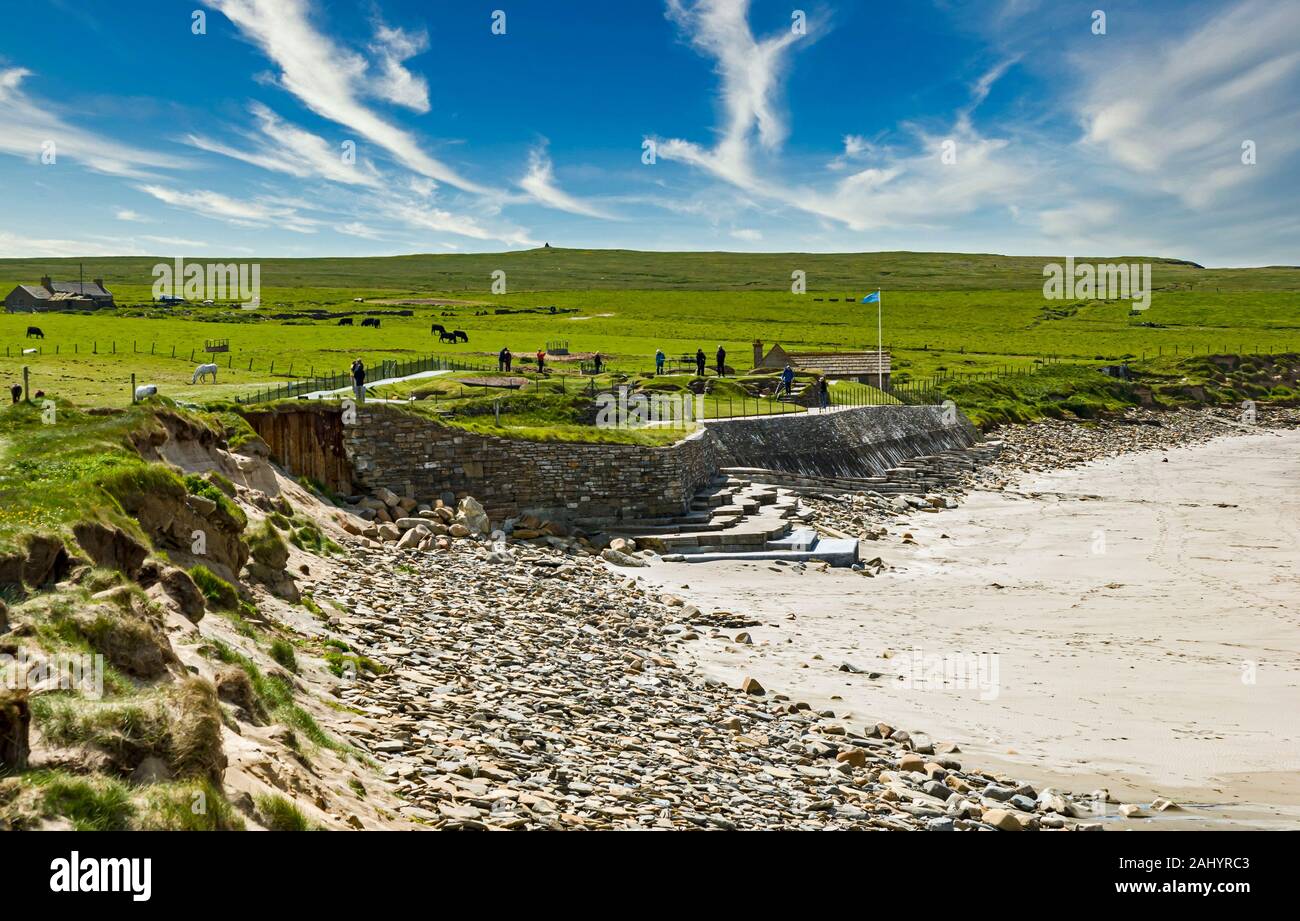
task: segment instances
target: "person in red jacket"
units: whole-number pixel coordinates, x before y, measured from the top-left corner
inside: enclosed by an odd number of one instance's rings
[[[544,374],[545,370],[545,358],[546,354],[544,350],[539,350],[536,354],[537,365],[539,374]]]

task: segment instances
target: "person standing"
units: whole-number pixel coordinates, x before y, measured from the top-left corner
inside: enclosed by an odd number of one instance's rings
[[[500,373],[506,370],[506,357],[507,351],[504,346],[498,353],[498,372]]]
[[[706,358],[705,354],[701,348],[697,349],[696,358],[697,376],[701,377],[705,376]]]
[[[781,385],[778,389],[778,398],[783,393],[787,397],[792,396],[792,388],[794,377],[794,372],[791,365],[786,364],[781,375]]]
[[[822,411],[826,411],[830,405],[829,384],[828,379],[824,376],[819,379],[818,386],[818,395],[820,407]]]
[[[545,374],[545,360],[546,354],[544,350],[538,350],[536,357],[538,372],[540,374]]]
[[[662,376],[664,372],[664,368],[666,357],[662,349],[657,349],[655,354],[656,376]]]
[[[603,360],[601,355],[598,351],[594,356],[594,369],[596,374],[600,374],[603,367]]]
[[[362,360],[358,358],[352,363],[351,370],[351,374],[353,382],[353,390],[355,398],[358,403],[364,402],[365,394],[366,371]]]
[[[506,373],[510,373],[512,369],[513,355],[509,348],[503,348],[504,364],[504,369]]]
[[[719,377],[725,377],[725,364],[726,352],[722,345],[719,345],[716,353],[717,373]]]

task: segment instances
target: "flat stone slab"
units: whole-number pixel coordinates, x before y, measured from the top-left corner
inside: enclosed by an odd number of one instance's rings
[[[822,538],[812,550],[776,550],[721,552],[706,549],[681,554],[681,561],[686,563],[763,561],[811,562],[825,562],[836,567],[847,567],[858,561],[858,540],[848,539]]]

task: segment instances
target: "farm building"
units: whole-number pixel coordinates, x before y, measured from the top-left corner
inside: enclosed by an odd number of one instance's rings
[[[87,310],[115,307],[113,296],[104,286],[103,280],[98,278],[88,282],[75,281],[69,282],[56,282],[46,275],[38,285],[19,285],[5,297],[5,308],[9,313],[28,312],[43,312],[59,310]]]
[[[889,351],[802,352],[787,351],[777,343],[764,355],[764,344],[757,339],[753,344],[754,364],[755,369],[782,370],[787,363],[796,370],[819,372],[832,380],[850,380],[874,385],[883,379],[884,388],[890,387],[891,369],[891,357]]]

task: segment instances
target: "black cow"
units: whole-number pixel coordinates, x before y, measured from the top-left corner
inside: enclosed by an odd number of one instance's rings
[[[439,335],[440,342],[449,342],[455,344],[457,341],[456,337],[453,333],[449,333],[444,329]]]
[[[352,318],[343,318],[338,321],[337,326],[353,326],[354,322]]]
[[[431,327],[431,334],[438,334],[446,332],[444,325],[434,323]]]
[[[361,327],[380,328],[381,322],[379,318],[367,318],[362,321]]]
[[[44,339],[45,335],[39,327],[33,326],[28,326],[26,334],[26,338],[35,338]]]
[[[467,344],[469,341],[468,335],[462,330],[454,330],[452,334],[454,338]]]

